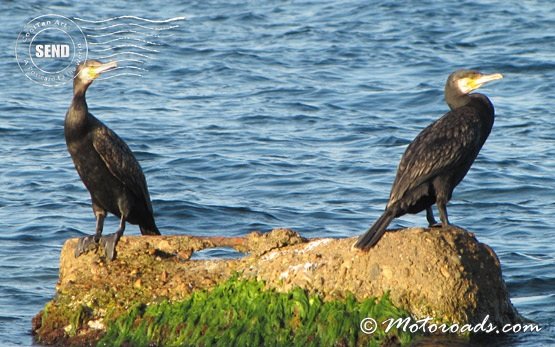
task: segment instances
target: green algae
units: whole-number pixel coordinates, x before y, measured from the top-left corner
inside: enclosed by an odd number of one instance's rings
[[[213,345],[228,346],[234,345],[261,346],[379,346],[387,342],[396,341],[402,345],[408,344],[412,338],[410,334],[394,329],[386,333],[381,327],[386,326],[378,323],[378,330],[369,336],[360,330],[360,320],[370,316],[379,323],[391,318],[409,317],[409,313],[393,306],[387,294],[380,299],[372,298],[359,302],[351,295],[340,301],[323,301],[318,295],[310,294],[298,287],[287,293],[282,293],[266,288],[262,282],[240,279],[235,276],[210,290],[196,291],[187,299],[177,302],[165,301],[148,305],[138,303],[109,324],[105,336],[99,341],[98,346],[209,346]]]

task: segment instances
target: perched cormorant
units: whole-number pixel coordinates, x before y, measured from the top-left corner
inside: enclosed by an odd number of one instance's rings
[[[468,94],[481,87],[484,83],[503,78],[501,74],[486,75],[473,70],[458,70],[450,75],[445,86],[445,99],[451,110],[423,130],[419,134],[407,148],[401,159],[391,191],[389,201],[384,212],[364,235],[355,243],[355,247],[362,249],[369,249],[378,242],[393,219],[408,213],[414,214],[425,210],[429,226],[436,224],[431,205],[436,204],[439,212],[442,227],[447,227],[449,223],[446,207],[454,189],[467,173],[491,131],[494,120],[494,107],[485,95],[478,93]]]
[[[64,131],[68,149],[78,173],[91,196],[93,211],[96,217],[96,235],[81,238],[75,251],[76,257],[87,251],[92,246],[97,246],[99,242],[103,244],[107,258],[111,260],[115,259],[115,248],[125,229],[126,222],[139,225],[142,235],[161,235],[155,223],[147,184],[140,165],[127,145],[120,137],[89,112],[85,96],[87,89],[100,74],[117,67],[117,62],[103,64],[92,59],[78,65],[75,72],[73,86],[73,99],[65,118]],[[113,234],[102,236],[103,224],[108,211],[120,218],[119,229]]]

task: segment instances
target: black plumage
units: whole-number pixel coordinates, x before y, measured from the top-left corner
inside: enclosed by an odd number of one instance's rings
[[[93,60],[89,60],[79,65],[75,72],[73,90],[73,99],[65,118],[64,130],[67,147],[78,173],[91,196],[93,210],[97,221],[95,235],[80,239],[75,253],[78,256],[100,242],[104,245],[107,258],[115,259],[115,248],[125,229],[126,222],[139,225],[140,230],[143,235],[160,235],[154,219],[152,206],[146,180],[140,165],[127,145],[120,137],[89,112],[85,96],[87,89],[100,74],[116,67],[116,62],[104,64]],[[114,234],[102,236],[103,224],[108,211],[120,218],[120,227]]]
[[[450,75],[445,86],[445,99],[451,110],[423,130],[407,148],[401,159],[391,191],[389,201],[384,212],[365,234],[361,236],[355,244],[357,248],[368,249],[378,242],[393,219],[408,213],[416,213],[426,210],[429,225],[436,225],[431,206],[436,203],[439,213],[442,226],[447,227],[449,223],[446,206],[452,195],[454,189],[467,173],[490,133],[494,120],[494,107],[485,95],[477,93],[468,94],[487,82],[502,78],[500,74],[485,75],[473,70],[458,70]]]

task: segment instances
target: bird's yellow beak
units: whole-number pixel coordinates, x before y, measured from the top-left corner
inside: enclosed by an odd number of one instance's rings
[[[496,80],[504,78],[503,77],[503,75],[499,73],[494,73],[496,74],[487,74],[479,75],[475,78],[473,78],[469,79],[468,83],[469,87],[473,90],[480,88],[483,84]]]
[[[113,62],[109,62],[101,65],[88,67],[86,73],[87,73],[87,77],[92,80],[96,79],[101,74],[105,72],[113,69],[117,67],[117,63],[118,62],[114,61]]]

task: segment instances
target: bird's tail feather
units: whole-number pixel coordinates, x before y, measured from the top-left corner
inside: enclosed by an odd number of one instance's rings
[[[376,221],[365,234],[361,235],[353,247],[359,248],[364,250],[368,249],[372,247],[380,240],[388,226],[395,217],[395,212],[391,209],[387,209]]]
[[[140,230],[142,235],[162,235],[155,224],[150,225],[152,226],[146,226],[142,225],[140,226]]]

